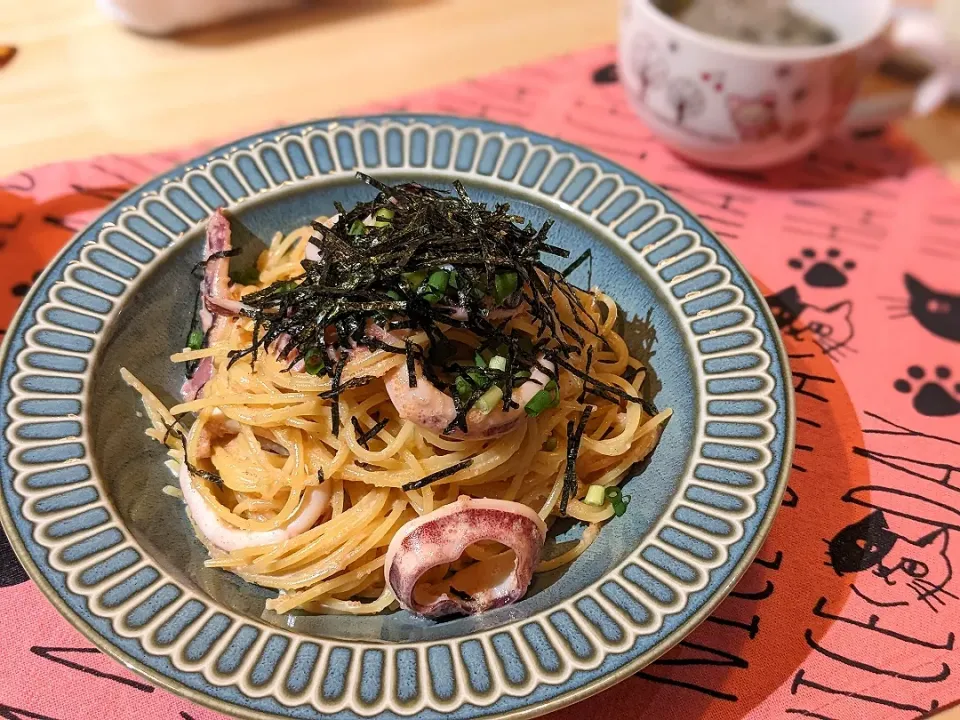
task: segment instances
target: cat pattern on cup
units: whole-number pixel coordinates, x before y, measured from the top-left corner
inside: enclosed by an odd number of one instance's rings
[[[745,141],[761,141],[781,131],[781,126],[776,111],[776,95],[769,91],[759,95],[747,96],[736,94],[727,95],[726,104],[732,121],[740,138]]]

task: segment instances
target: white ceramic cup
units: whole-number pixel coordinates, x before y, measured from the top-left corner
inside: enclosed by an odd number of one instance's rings
[[[733,41],[699,32],[666,15],[650,0],[623,0],[619,42],[619,73],[633,109],[661,141],[682,156],[705,166],[738,169],[769,167],[802,156],[826,138],[848,115],[861,82],[890,50],[889,34],[893,13],[893,0],[793,0],[791,8],[834,29],[839,40],[820,46],[763,46]],[[858,115],[871,114],[860,108]]]

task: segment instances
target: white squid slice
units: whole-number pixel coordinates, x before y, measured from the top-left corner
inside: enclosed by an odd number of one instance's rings
[[[195,486],[193,477],[184,461],[181,465],[179,476],[179,485],[191,517],[198,531],[211,544],[227,552],[245,548],[269,544],[292,538],[312,528],[324,514],[329,506],[330,494],[330,481],[306,488],[300,503],[290,523],[285,527],[267,531],[253,531],[236,528],[227,524],[218,517]]]
[[[388,548],[384,568],[386,581],[404,609],[428,617],[439,617],[452,614],[475,614],[514,603],[526,593],[545,541],[546,527],[539,515],[526,505],[510,501],[460,496],[457,501],[406,523],[393,538]],[[419,580],[432,568],[456,561],[471,544],[484,541],[499,542],[514,552],[499,555],[491,561],[470,566],[453,577],[446,589],[433,590],[417,586]],[[467,592],[457,584],[468,580],[471,592]],[[482,567],[487,573],[476,571]]]
[[[238,300],[227,297],[204,295],[203,300],[206,308],[210,313],[229,317],[233,317],[245,314],[252,314],[255,309]]]

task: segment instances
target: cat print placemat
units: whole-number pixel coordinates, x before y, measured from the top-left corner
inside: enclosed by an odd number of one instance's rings
[[[493,118],[583,144],[657,182],[703,219],[736,252],[763,287],[788,345],[798,407],[797,445],[789,488],[774,527],[752,568],[712,617],[662,659],[613,689],[554,715],[559,720],[592,717],[899,719],[930,714],[960,698],[960,275],[960,190],[892,132],[833,140],[796,164],[768,172],[708,173],[691,167],[662,148],[630,112],[614,69],[612,48],[601,48],[362,110],[434,112]],[[53,610],[18,566],[5,542],[0,544],[0,718],[43,720],[126,718],[211,720],[220,716],[151,686],[100,653]],[[130,187],[201,151],[195,148],[171,153],[107,158],[37,168],[0,181],[0,321],[5,323],[39,271],[72,233]],[[780,131],[763,88],[755,98],[738,97],[732,105],[763,117],[764,132]],[[804,95],[786,73],[777,92],[792,98]],[[753,120],[741,132],[756,137]]]

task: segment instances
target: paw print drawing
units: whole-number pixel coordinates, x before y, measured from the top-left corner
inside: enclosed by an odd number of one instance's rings
[[[792,258],[787,262],[788,266],[796,270],[804,270],[803,279],[806,284],[812,287],[827,288],[844,287],[848,281],[848,273],[856,268],[856,263],[849,259],[841,260],[841,251],[836,248],[830,248],[827,252],[825,258],[819,258],[816,250],[812,248],[805,248],[801,250],[799,258]]]
[[[924,416],[933,417],[948,417],[960,414],[960,382],[956,382],[950,388],[951,370],[945,366],[939,366],[934,369],[935,379],[926,380],[927,372],[920,366],[914,365],[907,368],[907,374],[911,380],[901,378],[894,382],[894,389],[905,394],[913,394],[912,404],[915,410]]]

